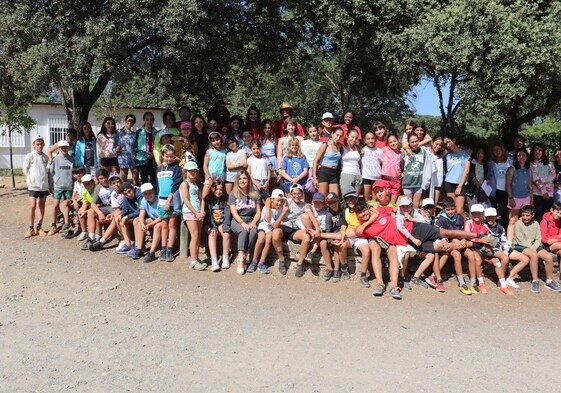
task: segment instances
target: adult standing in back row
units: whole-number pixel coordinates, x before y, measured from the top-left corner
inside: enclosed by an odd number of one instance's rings
[[[279,107],[281,118],[274,121],[273,126],[273,131],[276,138],[279,139],[285,135],[284,130],[284,124],[286,119],[293,116],[293,108],[291,104],[285,101],[281,103]],[[296,122],[296,135],[303,138],[305,134],[304,135],[304,130],[300,123]]]

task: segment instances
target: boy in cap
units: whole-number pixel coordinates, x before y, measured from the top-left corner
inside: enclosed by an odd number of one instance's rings
[[[327,239],[333,249],[333,266],[330,258],[325,261],[326,265],[326,269],[322,280],[327,281],[334,277],[334,273],[335,271],[339,272],[341,266],[343,266],[343,271],[348,275],[347,260],[347,256],[348,242],[345,237],[345,233],[347,225],[345,218],[345,209],[342,208],[338,195],[335,193],[329,192],[326,198],[327,207],[326,226],[324,233],[320,236],[325,240],[325,234],[340,234],[339,239]],[[344,279],[350,278],[350,274],[349,276]]]
[[[61,211],[64,219],[63,231],[68,231],[70,227],[69,212],[69,207],[72,198],[73,182],[73,174],[74,160],[69,154],[70,145],[67,140],[62,140],[58,142],[60,153],[53,158],[51,166],[51,173],[53,180],[53,186],[54,190],[53,197],[54,201],[53,208],[53,220],[48,235],[53,235],[59,231],[56,224],[59,210]],[[61,198],[63,201],[61,204]]]
[[[29,208],[29,226],[24,236],[26,238],[37,235],[44,235],[45,233],[42,228],[42,224],[45,212],[46,199],[49,193],[49,181],[47,169],[48,157],[43,151],[44,145],[44,140],[39,134],[32,141],[33,150],[25,156],[22,168],[27,181]],[[37,205],[37,198],[40,202],[38,203],[40,217],[34,230],[35,220],[35,216]]]
[[[155,253],[160,245],[160,242],[164,243],[163,236],[165,232],[162,219],[159,216],[160,208],[159,203],[151,183],[144,183],[140,190],[143,197],[140,203],[139,217],[134,218],[133,222],[135,235],[135,243],[127,254],[129,256],[135,260],[139,259],[144,256],[143,262],[148,263],[156,260]],[[151,229],[153,230],[151,247],[146,254],[145,248],[145,234]]]
[[[479,292],[485,294],[487,291],[484,279],[482,265],[483,261],[490,263],[495,267],[495,271],[499,280],[499,290],[506,295],[513,295],[505,280],[503,265],[509,262],[506,254],[499,250],[493,250],[490,243],[484,244],[481,243],[481,238],[475,238],[471,240],[475,252],[474,256],[475,258],[477,279]],[[470,207],[471,219],[466,221],[465,228],[466,231],[489,237],[490,231],[484,222],[484,206],[480,204],[474,204]],[[471,285],[475,288],[475,282],[472,278]]]

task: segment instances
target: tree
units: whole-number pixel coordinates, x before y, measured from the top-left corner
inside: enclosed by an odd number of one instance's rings
[[[196,2],[166,0],[155,2],[84,0],[52,0],[54,1],[0,2],[0,12],[3,16],[3,22],[0,26],[0,46],[2,53],[1,61],[5,62],[5,68],[19,80],[31,81],[45,92],[54,87],[58,93],[65,108],[70,126],[77,128],[87,120],[90,109],[103,92],[113,77],[134,72],[136,63],[143,64],[169,51],[173,52],[173,44],[181,40],[183,47],[193,44],[190,24],[186,22],[186,16],[195,14]]]
[[[35,125],[35,121],[29,117],[27,112],[28,106],[17,105],[17,104],[9,106],[0,103],[0,126],[4,126],[7,129],[9,142],[10,166],[12,181],[12,187],[15,188],[15,176],[13,162],[12,137],[15,133],[27,131],[27,132]]]

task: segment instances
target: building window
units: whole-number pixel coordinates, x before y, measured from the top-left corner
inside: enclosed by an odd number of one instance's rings
[[[68,120],[64,117],[53,117],[49,119],[49,133],[50,145],[53,145],[59,141],[65,138],[65,135],[68,129]]]
[[[16,132],[12,134],[12,147],[25,147],[25,137],[26,132]],[[9,139],[8,128],[5,126],[0,126],[0,147],[9,147]]]

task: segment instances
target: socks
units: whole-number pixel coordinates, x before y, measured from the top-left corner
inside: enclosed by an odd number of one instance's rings
[[[99,241],[101,244],[105,244],[106,242],[106,240],[102,237],[103,238],[99,239]]]
[[[361,277],[366,277],[366,272],[361,272]]]
[[[96,234],[94,233],[88,233],[89,240],[90,238],[93,242],[95,239]]]
[[[461,286],[466,285],[464,278],[464,276],[462,275],[460,276],[457,277],[460,287]]]
[[[480,285],[481,284],[483,283],[484,285],[484,277],[478,277],[477,279]]]
[[[501,288],[505,288],[506,286],[506,279],[504,278],[500,278],[499,280],[500,286]]]
[[[472,286],[476,286],[476,280],[475,278],[471,278],[470,281]]]

